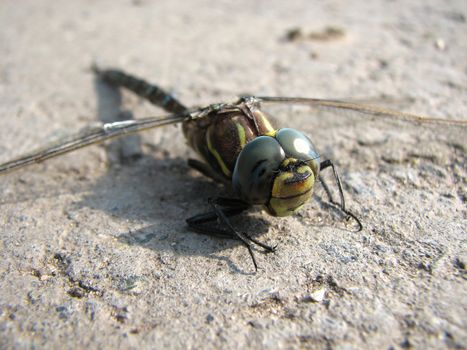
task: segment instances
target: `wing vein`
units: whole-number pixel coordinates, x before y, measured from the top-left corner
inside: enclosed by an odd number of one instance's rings
[[[88,127],[75,134],[66,137],[45,147],[41,148],[0,165],[0,175],[13,171],[31,164],[37,163],[84,147],[102,142],[111,139],[170,124],[178,123],[191,118],[191,113],[183,113],[181,114],[171,115],[163,117],[151,117],[138,120],[131,120],[109,123],[94,127]]]
[[[406,113],[380,107],[357,103],[348,102],[344,101],[323,99],[287,97],[254,97],[260,102],[271,103],[294,104],[300,104],[318,108],[342,110],[348,110],[368,115],[375,118],[397,119],[418,124],[456,125],[456,126],[467,127],[467,120],[433,118],[425,116]]]

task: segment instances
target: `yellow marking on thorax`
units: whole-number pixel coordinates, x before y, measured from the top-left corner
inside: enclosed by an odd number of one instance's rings
[[[206,134],[206,140],[208,148],[212,155],[214,156],[218,163],[221,168],[222,172],[228,177],[232,176],[230,171],[227,167],[222,158],[215,148],[212,145],[210,134],[210,129]]]
[[[245,130],[241,124],[237,122],[235,123],[238,133],[238,134],[241,150],[246,144],[246,137]]]
[[[262,122],[265,128],[268,130],[266,134],[268,134],[272,132],[276,132],[272,126],[269,121],[265,116],[264,114],[260,112],[255,114],[262,119]]]
[[[278,130],[273,130],[271,131],[270,131],[264,134],[266,136],[268,136],[275,137]]]

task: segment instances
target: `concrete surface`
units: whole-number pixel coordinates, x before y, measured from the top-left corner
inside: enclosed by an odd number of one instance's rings
[[[322,153],[336,161],[343,179],[349,207],[362,218],[365,228],[357,233],[326,202],[318,185],[313,201],[297,216],[278,220],[258,210],[235,221],[239,229],[257,233],[260,240],[278,244],[277,254],[258,254],[260,269],[255,275],[246,249],[237,243],[189,233],[183,219],[207,209],[206,198],[224,192],[221,188],[189,169],[185,161],[192,153],[186,148],[179,128],[168,127],[108,145],[92,147],[0,178],[0,348],[137,348],[280,348],[340,349],[463,348],[467,347],[465,128],[423,128],[401,123],[379,122],[351,115],[321,115],[288,109],[275,115],[278,123],[306,130]],[[248,94],[367,99],[409,111],[446,118],[465,118],[467,109],[467,6],[465,1],[242,1],[88,1],[4,0],[0,2],[0,161],[5,161],[52,138],[100,120],[156,115],[162,112],[128,93],[122,94],[95,81],[88,68],[92,62],[124,69],[167,87],[188,105],[202,105]]]

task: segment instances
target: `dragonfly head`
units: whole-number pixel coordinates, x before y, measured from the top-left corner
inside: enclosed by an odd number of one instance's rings
[[[237,158],[232,178],[232,182],[234,189],[243,200],[251,204],[262,204],[272,216],[288,216],[295,212],[308,201],[311,196],[313,187],[319,171],[320,157],[309,138],[297,130],[286,128],[277,131],[269,135],[260,136],[254,139],[245,146]]]

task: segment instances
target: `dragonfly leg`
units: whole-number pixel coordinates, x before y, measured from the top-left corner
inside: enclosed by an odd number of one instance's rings
[[[347,219],[352,218],[357,222],[358,226],[358,231],[362,230],[363,226],[361,222],[355,214],[350,211],[346,209],[344,194],[341,181],[336,169],[332,161],[328,159],[320,163],[320,171],[321,171],[327,168],[332,168],[333,174],[338,190],[340,199],[340,203],[334,201],[332,194],[328,186],[324,180],[320,175],[319,177],[320,181],[328,197],[329,202],[338,207],[343,212],[347,215]]]
[[[259,246],[266,250],[266,252],[275,252],[277,247],[277,245],[273,246],[270,246],[259,241],[252,237],[247,234],[243,233],[244,236],[249,240]]]
[[[223,238],[234,239],[236,238],[230,231],[223,228],[212,226],[207,224],[215,222],[219,219],[217,213],[212,211],[205,213],[196,215],[185,220],[190,228],[199,233],[209,235],[214,237]],[[244,208],[224,208],[224,212],[227,217],[234,216],[239,214],[245,210]]]
[[[333,196],[329,188],[329,187],[326,182],[322,176],[319,176],[319,179],[323,188],[325,191],[328,198],[329,202],[334,203],[335,203]]]
[[[92,65],[92,70],[99,78],[112,85],[124,87],[155,105],[160,107],[171,113],[182,113],[187,111],[187,108],[180,102],[170,94],[159,87],[157,85],[151,84],[140,78],[130,75],[119,70],[115,70],[111,69],[107,70],[102,70],[95,65]]]
[[[223,212],[226,217],[237,215],[237,213],[233,214],[227,210],[233,210],[237,209],[238,210],[242,209],[245,210],[251,207],[250,205],[239,199],[227,198],[223,197],[219,197],[214,200],[210,201],[211,205],[216,205],[224,208]],[[268,252],[274,252],[277,246],[270,246],[252,237],[246,233],[242,233],[243,237],[244,236],[250,241],[261,247]],[[233,228],[230,223],[227,225]]]
[[[220,197],[214,200],[208,200],[213,210],[207,213],[197,215],[186,220],[189,227],[198,233],[210,235],[215,237],[224,238],[237,239],[241,241],[247,248],[251,257],[256,271],[258,267],[254,253],[250,242],[252,242],[269,252],[273,252],[276,247],[271,247],[253,238],[247,234],[239,232],[233,227],[228,218],[232,216],[237,215],[249,208],[248,204],[240,200]],[[206,225],[208,223],[214,222],[219,221],[226,227],[224,228],[215,227]]]
[[[198,171],[207,177],[208,177],[219,183],[226,183],[226,179],[217,173],[210,167],[206,164],[198,160],[194,159],[188,159],[188,165],[194,169]]]

